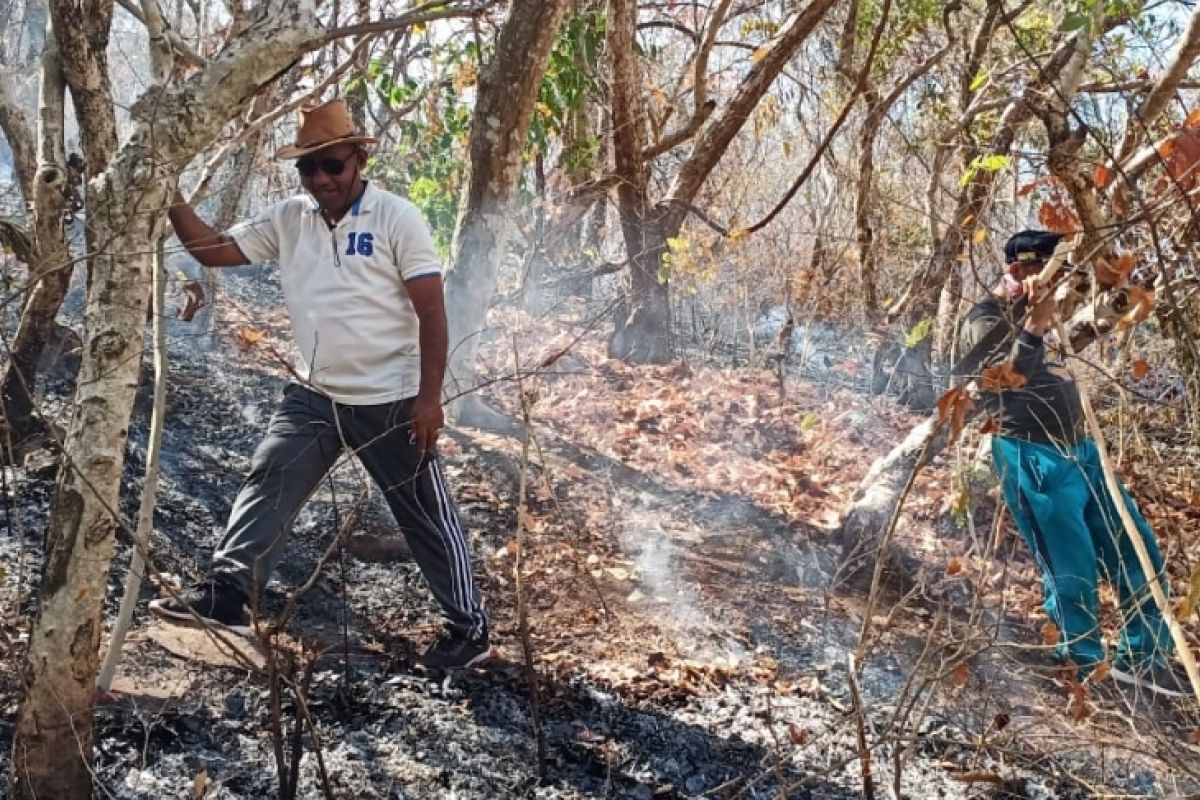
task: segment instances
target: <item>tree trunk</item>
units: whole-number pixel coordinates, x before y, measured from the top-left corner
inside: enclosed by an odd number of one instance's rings
[[[14,171],[23,196],[28,200],[33,197],[33,184],[37,161],[36,147],[31,134],[25,123],[25,113],[18,102],[13,96],[7,80],[0,80],[0,129],[3,133],[11,151]]]
[[[117,506],[129,417],[140,369],[146,297],[151,265],[145,242],[155,242],[161,218],[144,213],[156,205],[163,209],[169,197],[167,180],[161,176],[152,186],[117,172],[88,195],[92,230],[108,237],[109,255],[96,255],[92,261],[93,283],[85,313],[85,346],[75,412],[67,435],[72,467],[62,471],[53,501],[39,609],[32,632],[27,664],[27,692],[22,702],[14,758],[16,798],[89,797],[91,788],[90,762],[93,740],[91,717],[106,577],[113,552],[115,522],[109,510]],[[133,215],[123,199],[138,195],[141,214]],[[136,188],[136,195],[119,191]]]
[[[617,327],[609,346],[609,355],[633,364],[658,364],[670,362],[674,354],[671,333],[673,326],[667,281],[660,276],[664,256],[667,251],[665,234],[661,233],[655,220],[636,217],[628,219],[622,213],[622,224],[627,248],[636,255],[631,259],[629,293],[623,313],[617,318]]]
[[[636,48],[637,0],[608,0],[608,45],[611,69],[612,122],[615,172],[622,179],[617,188],[620,223],[630,264],[630,283],[609,349],[610,355],[634,363],[664,363],[672,357],[669,339],[671,324],[667,282],[658,278],[666,237],[652,221],[649,203],[649,165],[642,155],[646,148],[648,119],[643,92],[642,72]]]
[[[649,167],[646,142],[648,119],[636,42],[637,4],[632,0],[609,0],[608,19],[615,173],[622,179],[617,188],[621,222],[631,274],[625,313],[620,317],[609,349],[611,355],[636,363],[662,363],[672,358],[669,276],[659,274],[667,239],[678,236],[700,190],[773,82],[836,0],[816,0],[790,16],[742,80],[730,99],[714,115],[712,100],[692,109],[693,117],[705,115],[690,154],[680,166],[662,205],[649,202]],[[710,26],[702,42],[709,47],[716,39],[716,30]],[[697,77],[697,100],[703,99],[705,74]],[[708,55],[701,50],[695,58],[696,65],[706,64]]]
[[[25,307],[10,349],[10,358],[0,383],[0,402],[13,443],[20,449],[26,440],[36,439],[32,413],[37,364],[64,298],[73,272],[64,227],[65,202],[64,189],[68,186],[64,139],[64,81],[53,32],[49,32],[43,52],[38,117],[38,169],[32,185],[33,256],[29,264],[30,282],[34,288]]]
[[[479,402],[476,364],[479,342],[486,325],[487,310],[495,292],[499,265],[504,257],[510,236],[514,201],[535,97],[563,14],[567,7],[567,0],[516,0],[498,37],[495,55],[480,75],[476,105],[471,126],[469,180],[461,204],[452,246],[452,263],[447,279],[447,302],[451,347],[447,393],[452,400],[451,413],[462,423],[491,428],[508,428],[508,422]]]
[[[180,87],[152,86],[132,110],[134,129],[128,143],[90,183],[87,201],[92,241],[104,244],[91,258],[92,277],[85,314],[85,344],[75,410],[65,444],[70,458],[62,470],[52,504],[41,593],[24,666],[25,691],[18,714],[13,756],[13,797],[19,800],[42,798],[86,798],[91,795],[92,713],[106,577],[111,564],[127,433],[140,369],[151,258],[148,245],[161,235],[174,178],[170,171],[210,144],[245,103],[304,53],[321,43],[321,29],[311,2],[265,2],[257,19],[205,68]],[[96,128],[89,134],[95,143],[116,135],[98,128],[111,118],[111,103],[95,120],[85,115],[97,104],[77,105],[81,129]],[[92,18],[82,17],[75,23],[89,27]],[[74,78],[95,77],[77,69]]]
[[[843,549],[844,573],[852,575],[870,574],[888,523],[896,512],[903,491],[913,471],[921,468],[944,448],[947,442],[945,426],[936,431],[936,419],[931,417],[913,428],[902,442],[873,464],[852,497],[836,539]]]

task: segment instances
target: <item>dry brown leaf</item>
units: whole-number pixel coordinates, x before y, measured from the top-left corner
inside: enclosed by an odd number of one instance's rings
[[[1071,233],[1079,228],[1079,220],[1075,213],[1056,193],[1042,203],[1038,210],[1038,219],[1047,230],[1057,233]]]
[[[946,574],[949,576],[957,575],[963,571],[963,564],[961,559],[957,556],[950,559],[946,569]]]
[[[1088,677],[1088,680],[1093,683],[1098,683],[1107,679],[1111,671],[1110,663],[1105,660],[1096,665],[1096,666]]]
[[[1104,164],[1096,164],[1094,181],[1096,189],[1103,189],[1108,185],[1109,177],[1109,171]]]
[[[236,342],[240,349],[244,350],[248,350],[266,338],[266,332],[249,326],[240,326],[236,331]]]
[[[1059,630],[1053,622],[1047,622],[1042,626],[1041,633],[1041,639],[1044,646],[1051,647],[1057,646],[1060,637]]]
[[[965,662],[957,665],[952,674],[952,683],[955,688],[961,688],[966,685],[969,675],[969,668]]]
[[[1154,293],[1139,286],[1133,286],[1126,289],[1131,307],[1122,320],[1123,323],[1134,324],[1140,323],[1147,318],[1153,309],[1155,298]]]
[[[965,422],[966,414],[973,404],[966,387],[955,387],[942,395],[937,402],[939,417],[939,425],[950,421],[950,442],[956,441]]]
[[[1136,360],[1131,366],[1131,373],[1136,380],[1142,380],[1150,371],[1150,365],[1144,360]]]
[[[1117,259],[1116,267],[1123,280],[1126,279],[1133,271],[1135,264],[1135,260],[1131,252],[1127,251],[1120,254]]]
[[[181,288],[185,295],[185,306],[177,312],[179,317],[183,322],[191,322],[197,312],[207,304],[206,296],[202,284],[198,281],[193,280],[183,284]]]
[[[794,723],[788,723],[788,730],[789,738],[794,745],[799,746],[806,744],[809,738],[809,732],[798,728]]]
[[[1136,263],[1131,252],[1124,252],[1119,255],[1113,263],[1102,257],[1097,257],[1094,261],[1094,270],[1098,283],[1105,287],[1117,287],[1125,285]]]
[[[1187,737],[1188,744],[1200,744],[1200,727],[1190,732]]]
[[[1188,128],[1200,128],[1200,107],[1189,112],[1183,124],[1183,127]]]
[[[986,391],[1000,391],[1008,389],[1015,389],[1024,386],[1027,381],[1027,377],[1017,372],[1011,361],[1007,361],[985,368],[981,374],[981,387]]]
[[[982,435],[998,432],[1000,428],[1000,426],[998,418],[994,416],[989,416],[980,427],[979,432]]]
[[[1072,718],[1074,722],[1080,722],[1090,717],[1094,710],[1085,695],[1082,699],[1076,700],[1072,707]]]

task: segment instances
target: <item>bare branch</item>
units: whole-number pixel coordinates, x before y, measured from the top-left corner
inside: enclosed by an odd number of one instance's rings
[[[1196,5],[1186,30],[1164,73],[1158,80],[1135,114],[1130,116],[1122,141],[1115,160],[1120,163],[1126,160],[1136,148],[1146,127],[1160,115],[1188,72],[1200,52],[1200,5]]]
[[[716,108],[716,103],[712,100],[706,100],[703,106],[698,107],[695,113],[684,127],[669,134],[656,143],[644,149],[642,153],[642,158],[648,161],[676,147],[695,136]]]
[[[161,13],[157,0],[141,0],[142,9],[149,40],[149,50],[152,81],[161,84],[166,82],[169,76],[173,61],[173,50],[166,35],[167,27]]]
[[[708,105],[707,89],[708,77],[707,73],[709,58],[717,34],[725,20],[733,0],[719,0],[718,6],[714,11],[695,56],[693,73],[694,115],[693,121],[687,127],[694,123],[697,130],[700,124],[695,122],[695,118],[702,114],[712,113],[710,107],[707,113],[702,110]]]
[[[176,32],[168,27],[164,26],[164,35],[177,56],[181,58],[186,65],[192,67],[203,67],[208,61],[194,51]],[[144,24],[148,24],[142,9],[131,0],[116,0],[122,9]]]
[[[784,24],[777,35],[766,48],[763,57],[749,70],[727,105],[702,130],[691,154],[678,171],[668,195],[672,200],[690,203],[747,119],[751,112],[785,66],[834,4],[835,0],[814,0],[792,15]],[[669,213],[679,213],[675,208]]]
[[[444,2],[429,2],[395,17],[342,27],[330,31],[327,36],[329,40],[372,33],[391,31],[440,19],[467,17],[478,17],[496,5],[496,0],[485,0],[481,3],[448,5]]]

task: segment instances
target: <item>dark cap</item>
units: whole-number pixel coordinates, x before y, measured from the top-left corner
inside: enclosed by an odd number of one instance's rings
[[[1004,249],[1006,263],[1038,263],[1048,260],[1063,237],[1061,234],[1038,230],[1026,230],[1013,235],[1007,242]]]

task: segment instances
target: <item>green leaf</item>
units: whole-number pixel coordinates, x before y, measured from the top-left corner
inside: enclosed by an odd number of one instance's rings
[[[1068,15],[1064,18],[1060,26],[1060,31],[1065,33],[1088,28],[1091,23],[1091,15],[1083,12],[1077,12]]]
[[[933,321],[931,318],[924,318],[915,324],[906,337],[905,346],[910,349],[914,348],[921,344],[932,333]]]
[[[989,72],[986,70],[981,70],[972,80],[969,86],[969,91],[974,92],[983,86],[987,81],[989,77]]]
[[[1010,156],[1004,155],[991,155],[978,159],[978,168],[988,171],[994,172],[1003,169],[1008,166],[1011,162]]]

